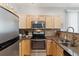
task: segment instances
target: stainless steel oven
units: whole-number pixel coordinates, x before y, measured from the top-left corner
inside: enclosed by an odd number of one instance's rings
[[[32,30],[33,28],[32,35],[32,39],[45,39],[45,30],[44,32],[45,26],[45,22],[43,21],[32,21]]]
[[[45,48],[45,30],[44,32],[45,26],[45,22],[41,21],[33,21],[32,23],[32,27],[33,31],[32,30],[32,35],[31,42],[33,51],[34,50],[44,50]]]
[[[32,40],[31,44],[32,48],[31,46],[32,50],[45,50],[45,39],[32,39],[31,42]]]

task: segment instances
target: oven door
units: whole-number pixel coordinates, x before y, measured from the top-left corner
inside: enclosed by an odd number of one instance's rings
[[[36,40],[33,39],[31,43],[31,46],[32,50],[45,50],[45,40],[34,39]]]

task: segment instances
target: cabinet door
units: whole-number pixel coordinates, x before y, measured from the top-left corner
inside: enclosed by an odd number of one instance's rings
[[[27,15],[26,18],[26,22],[27,28],[31,28],[32,17],[33,19],[32,15]]]
[[[32,20],[33,21],[38,21],[38,15],[33,15]]]
[[[53,49],[52,45],[52,41],[50,40],[46,40],[46,47],[47,45],[46,49],[47,53],[45,53],[49,56],[53,55],[52,54],[52,47]]]
[[[43,15],[39,15],[38,18],[39,21],[45,21],[45,16]]]
[[[58,44],[57,46],[57,56],[63,56],[64,55],[63,50]]]
[[[53,17],[51,16],[46,16],[46,28],[53,28],[54,26],[53,21]]]
[[[19,28],[22,29],[26,29],[26,15],[22,14],[20,14],[19,17]]]
[[[64,55],[63,50],[54,40],[53,42],[52,46],[53,44],[53,50],[52,48],[53,52],[52,51],[53,55],[54,56],[63,56]]]
[[[55,41],[53,41],[52,46],[53,44],[52,48],[53,46],[52,52],[53,50],[52,54],[53,56],[57,56],[57,45]]]
[[[58,16],[54,16],[54,28],[56,28],[60,29],[62,26],[62,19]]]
[[[20,44],[19,48],[20,46],[19,53],[20,51],[20,56],[26,56],[31,55],[31,41],[26,39],[22,39],[24,40],[20,41],[19,45]]]

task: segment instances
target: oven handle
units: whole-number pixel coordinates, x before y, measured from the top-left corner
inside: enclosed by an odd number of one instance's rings
[[[33,41],[45,41],[45,39],[30,39]]]

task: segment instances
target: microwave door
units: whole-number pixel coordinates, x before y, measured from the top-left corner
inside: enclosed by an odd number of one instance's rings
[[[45,24],[43,22],[39,21],[36,23],[37,22],[32,22],[32,28],[44,28],[45,26]]]

